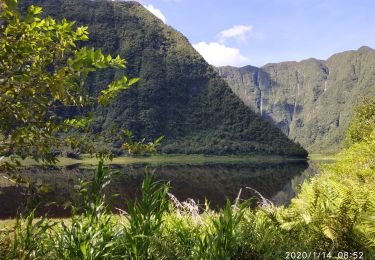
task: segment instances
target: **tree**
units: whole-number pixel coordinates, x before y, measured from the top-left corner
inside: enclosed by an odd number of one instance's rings
[[[374,131],[375,123],[375,96],[369,96],[364,98],[359,106],[357,107],[347,134],[347,142],[349,145],[354,143],[358,143],[363,141],[371,136],[372,132]]]
[[[125,69],[125,60],[117,56],[105,55],[99,50],[77,47],[78,42],[88,40],[87,26],[76,27],[74,23],[63,20],[59,22],[50,17],[40,18],[42,8],[31,5],[24,16],[19,13],[17,0],[0,0],[0,122],[0,156],[14,154],[18,155],[24,158],[30,156],[37,160],[41,160],[48,163],[56,163],[56,157],[53,151],[66,144],[70,138],[61,138],[61,133],[72,128],[83,128],[89,120],[88,118],[64,118],[58,113],[62,109],[73,106],[79,108],[83,108],[87,105],[92,103],[104,105],[111,101],[118,93],[134,84],[138,79],[128,80],[126,76],[122,76],[119,80],[113,82],[105,89],[101,91],[101,95],[97,98],[90,97],[84,83],[89,74],[97,70],[108,68]]]

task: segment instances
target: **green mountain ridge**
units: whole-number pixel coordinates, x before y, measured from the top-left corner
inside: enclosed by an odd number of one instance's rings
[[[137,2],[119,1],[37,0],[33,1],[26,0],[21,1],[23,8],[32,3],[44,7],[44,14],[60,19],[76,20],[78,24],[88,25],[91,39],[86,45],[102,49],[104,53],[119,54],[128,60],[128,67],[125,71],[115,72],[109,70],[101,73],[96,73],[91,76],[87,83],[91,93],[96,94],[107,84],[124,72],[130,77],[140,77],[138,84],[122,93],[107,108],[94,110],[96,115],[92,131],[104,135],[111,136],[123,129],[129,129],[139,138],[146,137],[152,139],[162,135],[166,137],[160,150],[165,153],[244,154],[275,154],[289,156],[306,156],[306,151],[299,145],[292,142],[278,129],[258,116],[239,99],[217,73],[196,51],[182,34],[163,23]],[[113,147],[119,147],[122,143],[114,141]]]
[[[325,61],[312,58],[298,62],[293,61],[267,64],[260,68],[249,66],[238,68],[228,66],[216,68],[221,77],[225,79],[236,95],[240,97],[246,105],[250,107],[261,116],[278,127],[292,140],[298,142],[310,152],[333,152],[339,149],[351,121],[354,109],[363,96],[375,95],[375,50],[364,46],[355,51],[350,51],[334,54]]]

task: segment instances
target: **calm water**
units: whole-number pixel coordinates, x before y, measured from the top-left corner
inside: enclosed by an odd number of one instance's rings
[[[170,165],[158,166],[155,170],[155,179],[166,182],[170,182],[172,188],[171,192],[180,200],[191,198],[200,203],[204,204],[206,198],[212,208],[220,208],[228,197],[233,202],[242,188],[241,199],[247,199],[256,196],[255,190],[278,205],[288,204],[291,198],[295,196],[300,184],[307,178],[315,173],[314,165],[305,161],[295,161],[279,163],[258,163],[222,164],[188,165]],[[49,191],[39,195],[40,205],[39,215],[48,212],[49,216],[60,217],[69,215],[70,210],[63,208],[71,203],[79,203],[80,199],[74,190],[74,186],[80,178],[90,178],[92,171],[74,168],[66,169],[48,169],[34,168],[23,170],[22,175],[27,176],[38,184],[47,184]],[[107,195],[120,194],[113,202],[115,208],[125,209],[124,201],[128,199],[133,200],[139,193],[140,186],[144,175],[145,165],[134,165],[125,167],[115,167],[119,174],[114,175],[111,185],[106,190]],[[14,217],[18,208],[25,200],[26,196],[23,188],[15,186],[3,180],[0,184],[0,218]]]

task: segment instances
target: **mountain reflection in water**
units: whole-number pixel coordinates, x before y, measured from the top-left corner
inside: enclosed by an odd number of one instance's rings
[[[250,189],[255,190],[278,205],[288,204],[291,198],[295,196],[300,184],[315,172],[315,167],[306,161],[287,161],[280,163],[251,163],[229,164],[181,165],[164,165],[152,168],[145,165],[113,166],[118,173],[114,175],[111,184],[106,188],[107,198],[114,194],[120,194],[113,201],[113,208],[126,209],[124,201],[128,199],[132,200],[139,195],[141,184],[145,170],[154,171],[154,177],[156,181],[171,182],[171,192],[181,201],[191,198],[203,205],[207,199],[213,209],[220,208],[225,202],[227,198],[234,201],[242,188],[241,199],[255,198],[257,193]],[[71,203],[76,204],[80,201],[74,189],[74,185],[78,183],[79,178],[89,179],[92,174],[92,170],[82,169],[74,167],[59,169],[46,169],[34,167],[29,169],[22,170],[21,174],[28,177],[34,182],[46,184],[50,189],[47,193],[40,195],[40,204],[38,214],[48,213],[51,217],[64,217],[69,215],[71,209],[63,207]],[[25,199],[24,189],[2,181],[0,181],[0,218],[16,217],[17,209]]]

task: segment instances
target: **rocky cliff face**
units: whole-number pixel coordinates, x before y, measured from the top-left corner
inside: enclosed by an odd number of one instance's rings
[[[375,51],[367,47],[362,47],[356,51],[351,51],[335,54],[325,61],[309,59],[298,62],[285,62],[274,64],[268,64],[260,68],[247,66],[241,68],[229,67],[216,68],[220,75],[224,78],[235,93],[242,99],[244,103],[255,111],[262,117],[276,125],[291,139],[301,144],[311,152],[328,152],[337,150],[344,137],[350,123],[354,108],[364,95],[375,95]]]

